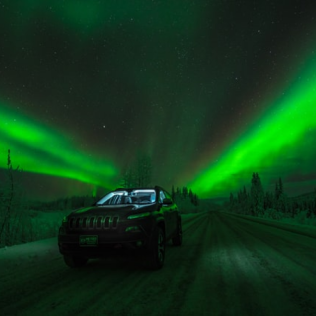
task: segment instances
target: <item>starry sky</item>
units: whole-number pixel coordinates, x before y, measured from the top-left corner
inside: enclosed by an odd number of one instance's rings
[[[172,186],[188,186],[201,197],[221,197],[250,185],[252,172],[258,172],[265,190],[273,190],[278,177],[282,177],[286,193],[290,196],[312,191],[316,186],[316,1],[292,0],[249,1],[245,0],[176,0],[172,1],[128,0],[113,1],[53,0],[0,1],[0,168],[6,168],[7,152],[10,147],[13,166],[19,165],[23,170],[23,182],[29,195],[49,199],[68,195],[87,194],[101,188],[111,189],[118,186],[122,171],[141,154],[151,155],[153,167],[153,184],[158,184],[170,191]]]

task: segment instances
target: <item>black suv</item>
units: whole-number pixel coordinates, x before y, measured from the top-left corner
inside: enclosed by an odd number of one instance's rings
[[[141,250],[146,255],[147,261],[151,269],[158,269],[162,267],[164,263],[166,242],[171,239],[174,245],[179,246],[182,244],[182,233],[181,218],[177,206],[173,201],[169,193],[160,187],[156,186],[152,188],[121,188],[109,193],[92,206],[84,208],[74,211],[63,219],[62,225],[59,229],[58,242],[60,252],[64,257],[64,261],[70,267],[79,267],[85,265],[89,258],[96,258],[105,256],[120,249]]]

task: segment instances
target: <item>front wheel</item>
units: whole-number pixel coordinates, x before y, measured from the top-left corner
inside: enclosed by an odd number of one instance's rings
[[[178,220],[177,229],[175,234],[173,238],[172,237],[172,242],[174,246],[180,246],[182,243],[182,225],[181,220]]]
[[[148,252],[148,265],[150,269],[156,270],[162,268],[164,263],[165,255],[165,235],[163,229],[160,227],[156,227],[155,231],[154,231]]]
[[[76,268],[84,266],[88,261],[88,259],[86,258],[74,256],[68,255],[64,255],[64,261],[66,264],[68,266],[72,268]]]

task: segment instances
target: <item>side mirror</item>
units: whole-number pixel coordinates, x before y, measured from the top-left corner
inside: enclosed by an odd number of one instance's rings
[[[172,200],[168,198],[164,198],[163,200],[163,204],[165,205],[169,205],[173,204]]]

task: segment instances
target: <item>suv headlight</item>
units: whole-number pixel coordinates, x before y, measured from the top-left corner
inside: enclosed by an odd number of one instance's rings
[[[146,213],[141,213],[133,215],[128,216],[127,219],[135,219],[145,217],[150,216],[151,213],[149,212],[144,212]]]

